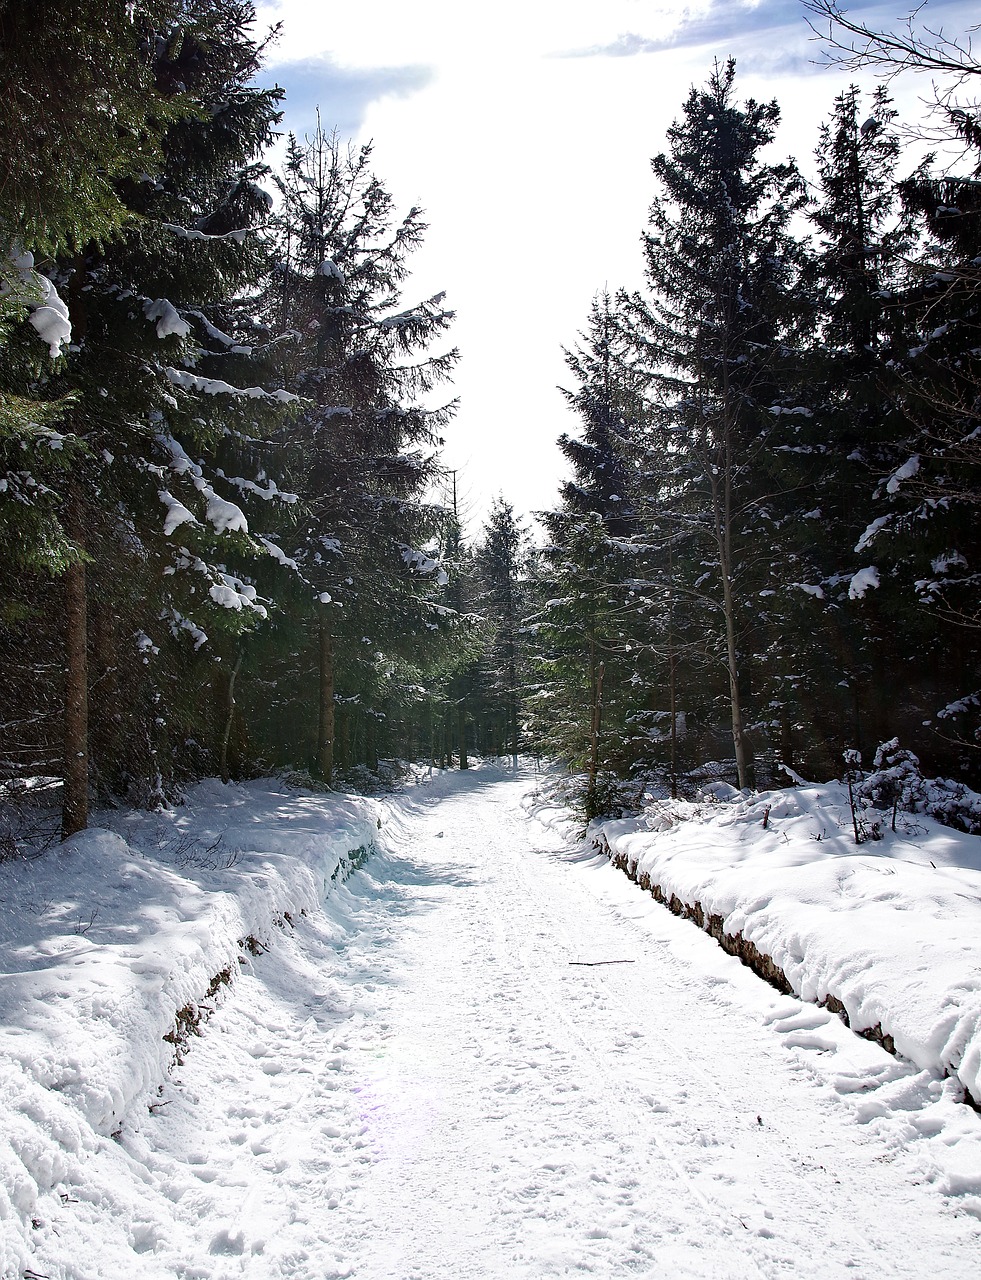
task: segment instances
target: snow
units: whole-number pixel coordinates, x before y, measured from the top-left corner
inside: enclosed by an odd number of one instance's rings
[[[535,777],[488,767],[430,778],[384,801],[311,794],[274,781],[199,784],[174,811],[99,813],[100,826],[37,860],[5,863],[1,938],[0,1274],[83,1280],[122,1275],[133,1280],[532,1280],[575,1275],[832,1279],[852,1276],[973,1278],[981,1268],[981,1119],[957,1100],[958,1084],[857,1037],[827,1010],[770,989],[691,923],[676,918],[576,838],[565,811],[524,797]],[[681,811],[661,830],[610,831],[613,838],[669,847],[708,881],[710,841],[721,840],[728,855],[776,852],[775,873],[793,868],[785,845],[832,854],[797,828],[832,813],[841,796],[777,793],[751,801],[725,791],[683,822]],[[961,875],[965,843],[932,827],[916,839],[916,870]],[[907,926],[948,932],[914,901]],[[182,1046],[165,1037],[202,1016]],[[833,935],[853,950],[861,928]],[[771,804],[766,831],[752,805]]]
[[[936,574],[943,574],[952,568],[967,568],[967,561],[961,553],[955,550],[946,552],[932,560],[931,567]]]
[[[169,605],[164,611],[163,618],[167,622],[172,635],[177,638],[182,631],[188,633],[192,639],[195,652],[208,642],[208,635],[202,628]]]
[[[199,483],[198,487],[206,498],[206,517],[219,534],[226,532],[248,532],[248,523],[245,515],[237,505],[220,497],[209,485]]]
[[[783,415],[800,416],[808,418],[814,417],[811,409],[805,406],[786,407],[774,405],[769,407],[769,413],[776,415]]]
[[[218,580],[210,584],[209,593],[211,600],[223,607],[238,611],[250,609],[264,619],[269,615],[263,604],[257,602],[257,593],[255,587],[221,570],[216,570]]]
[[[276,500],[287,505],[293,505],[299,502],[299,494],[281,490],[273,478],[261,477],[262,484],[246,478],[226,476],[219,468],[216,473],[229,483],[244,492],[250,493],[266,501]]]
[[[895,494],[899,490],[901,483],[917,474],[920,468],[920,455],[913,455],[891,475],[886,485],[886,491],[890,494]]]
[[[205,501],[205,516],[218,534],[229,532],[248,532],[248,523],[244,512],[234,503],[220,497],[202,476],[200,466],[193,463],[178,443],[169,437],[157,437],[159,441],[171,455],[170,469],[177,475],[190,474],[194,485]],[[158,491],[158,498],[168,509],[164,527],[164,535],[169,536],[185,522],[198,523],[194,514],[167,490],[162,489]]]
[[[277,544],[266,538],[260,535],[258,540],[272,558],[284,567],[299,572],[298,566],[295,560],[287,555]]]
[[[245,388],[235,387],[221,380],[202,377],[176,368],[166,367],[163,371],[171,384],[187,391],[195,391],[210,395],[228,395],[236,398],[255,399],[267,399],[282,403],[298,402],[301,397],[281,389],[269,392],[257,386]]]
[[[28,320],[43,342],[47,344],[52,358],[57,358],[61,353],[62,347],[68,344],[71,338],[71,324],[67,306],[48,281],[47,300],[44,304],[32,310]]]
[[[854,548],[856,552],[860,552],[866,549],[871,543],[880,530],[887,526],[891,521],[891,516],[885,515],[874,519],[863,532],[858,542]]]
[[[241,245],[249,235],[249,229],[235,229],[231,231],[219,234],[211,234],[202,232],[196,229],[183,228],[179,225],[166,222],[159,222],[160,226],[180,238],[195,241],[215,241],[230,240]]]
[[[188,336],[191,330],[190,324],[182,318],[174,305],[167,298],[161,298],[154,300],[147,300],[144,304],[143,309],[147,320],[156,324],[157,338],[164,339],[170,336],[175,336],[182,338]]]
[[[161,502],[166,506],[167,510],[163,531],[165,536],[169,536],[184,523],[197,523],[196,518],[188,508],[166,490],[158,490],[158,496]]]
[[[343,285],[346,281],[345,275],[343,271],[334,260],[327,258],[321,264],[314,273],[323,277],[336,279]]]
[[[229,354],[238,354],[252,356],[253,350],[252,346],[238,344],[236,340],[213,324],[202,311],[195,309],[187,312],[199,322],[208,337],[225,347]]]
[[[952,1075],[981,1101],[981,977],[977,973],[981,915],[981,839],[939,825],[924,814],[898,815],[897,832],[890,830],[890,813],[862,812],[859,823],[878,838],[856,846],[847,791],[839,782],[747,797],[738,792],[706,794],[703,802],[658,802],[636,820],[605,824],[601,830],[612,851],[671,895],[721,917],[726,934],[740,935],[777,964],[801,999],[821,1002],[831,995],[843,1003],[851,1025],[861,1030],[881,1026],[901,1054],[922,1068]],[[981,1194],[981,1165],[976,1190]]]
[[[29,310],[29,321],[43,342],[47,344],[52,358],[58,358],[63,347],[70,342],[72,329],[67,305],[59,295],[55,286],[47,277],[35,270],[34,255],[15,246],[9,252],[3,264],[7,270],[0,271],[0,297],[14,292]],[[6,279],[8,269],[12,279]]]
[[[868,566],[855,573],[850,580],[848,594],[850,599],[862,599],[869,588],[877,588],[879,584],[879,576],[878,569],[874,566]]]
[[[436,576],[435,580],[438,586],[443,587],[449,583],[449,576],[446,570],[440,565],[438,560],[424,552],[412,548],[408,546],[402,546],[400,552],[402,560],[410,569],[423,575],[428,575],[435,572]]]

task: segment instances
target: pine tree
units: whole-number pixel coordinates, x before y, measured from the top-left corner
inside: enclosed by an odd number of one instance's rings
[[[501,496],[494,501],[476,548],[475,565],[478,588],[477,605],[489,628],[482,660],[483,685],[492,727],[488,739],[498,754],[509,753],[516,769],[521,742],[521,729],[525,682],[527,678],[527,641],[523,624],[528,605],[525,567],[527,534],[512,505]]]
[[[891,77],[906,72],[930,72],[933,91],[919,135],[946,149],[945,169],[935,174],[931,159],[901,185],[903,205],[926,232],[926,242],[910,260],[909,278],[895,293],[896,310],[904,326],[893,345],[883,386],[900,419],[890,433],[894,456],[881,458],[869,521],[856,546],[866,557],[863,580],[864,602],[882,601],[900,624],[907,661],[901,666],[904,686],[912,683],[908,720],[899,730],[917,735],[931,699],[941,708],[933,720],[934,742],[917,743],[920,755],[936,750],[934,768],[967,769],[977,776],[981,727],[977,645],[979,561],[975,519],[979,456],[978,440],[981,382],[977,361],[979,299],[978,182],[981,171],[981,117],[976,99],[965,91],[981,70],[969,38],[923,26],[919,10],[913,11],[897,31],[875,28],[843,11],[836,0],[807,0],[807,6],[825,28],[830,60],[852,69],[870,67]]]
[[[595,298],[580,346],[566,353],[566,362],[579,385],[563,394],[580,420],[580,435],[563,435],[558,443],[572,467],[572,478],[561,487],[562,506],[541,516],[550,540],[542,555],[539,588],[543,598],[534,621],[540,684],[530,703],[537,738],[544,751],[585,774],[583,806],[587,819],[609,809],[617,771],[629,768],[622,751],[625,722],[636,701],[636,655],[642,647],[646,621],[637,606],[638,544],[643,538],[638,516],[638,466],[643,446],[645,408],[642,396],[643,378],[630,367],[629,350],[613,301],[604,292]]]
[[[158,34],[181,20],[182,0],[81,0],[55,0],[40,6],[28,0],[2,0],[0,7],[0,78],[5,86],[0,106],[0,135],[4,140],[0,196],[0,246],[19,240],[21,249],[47,256],[113,237],[129,220],[130,210],[117,184],[159,169],[167,125],[188,109],[174,99],[173,84],[164,89],[159,79]]]
[[[775,102],[734,104],[735,64],[731,60],[714,71],[704,89],[692,89],[681,120],[668,131],[669,150],[652,161],[660,192],[652,207],[646,245],[649,299],[634,299],[633,316],[646,351],[659,420],[663,473],[670,468],[677,480],[657,518],[689,533],[699,548],[689,565],[689,590],[708,607],[707,624],[716,637],[728,684],[729,717],[739,786],[749,785],[752,761],[743,704],[755,676],[752,659],[766,650],[755,605],[763,564],[760,552],[771,544],[770,495],[779,485],[770,448],[775,418],[783,408],[780,366],[808,309],[801,287],[802,255],[790,222],[804,202],[803,187],[793,164],[763,164],[758,152],[772,141],[780,113]]]
[[[267,302],[268,324],[292,339],[278,346],[278,367],[286,384],[310,404],[280,444],[290,487],[300,495],[300,519],[289,535],[289,554],[306,584],[306,627],[316,635],[318,720],[312,762],[322,779],[331,780],[335,762],[335,707],[342,707],[366,734],[360,756],[374,759],[373,732],[381,673],[440,628],[442,615],[430,598],[441,574],[426,545],[438,532],[441,514],[424,496],[435,471],[435,454],[453,406],[428,408],[429,394],[450,375],[456,352],[427,356],[427,348],[446,329],[452,317],[438,296],[404,309],[402,298],[409,254],[420,243],[426,229],[419,208],[397,221],[392,197],[371,170],[371,148],[346,149],[319,126],[303,143],[291,137],[279,182],[281,203],[277,216],[279,262]]]
[[[261,433],[266,409],[278,418],[283,397],[213,377],[219,367],[227,378],[243,371],[248,351],[211,320],[254,275],[259,260],[248,240],[249,226],[269,211],[255,184],[254,160],[268,140],[277,95],[251,87],[258,47],[247,30],[254,13],[250,4],[192,0],[181,8],[181,23],[155,33],[152,63],[156,83],[179,87],[180,118],[170,118],[154,179],[120,180],[116,188],[132,219],[126,237],[105,245],[93,240],[50,270],[72,311],[72,344],[61,361],[40,374],[32,389],[37,398],[69,405],[63,447],[76,453],[53,502],[72,551],[65,574],[66,718],[64,835],[85,825],[89,776],[110,787],[141,779],[152,791],[176,766],[171,752],[183,735],[179,706],[167,694],[185,691],[187,705],[198,701],[187,687],[187,660],[206,638],[205,628],[234,632],[266,611],[233,559],[264,554],[263,545],[250,537],[235,487],[217,457],[233,441]],[[155,658],[170,645],[167,632],[188,637],[187,651],[172,650],[168,690],[165,664]],[[89,735],[88,686],[99,688],[95,735]],[[89,747],[102,742],[105,757],[89,762]],[[90,679],[89,662],[113,680]]]
[[[895,293],[910,246],[910,221],[899,214],[894,172],[901,151],[887,91],[878,89],[867,106],[854,85],[836,98],[829,120],[821,126],[816,154],[818,182],[806,213],[819,234],[808,267],[808,290],[816,300],[812,324],[781,368],[782,397],[771,406],[770,452],[774,479],[768,506],[773,545],[766,589],[767,649],[758,684],[775,750],[784,764],[812,775],[835,768],[845,746],[857,745],[882,722],[884,673],[893,628],[874,602],[857,603],[848,590],[863,562],[854,549],[864,528],[870,481],[890,455],[898,412],[883,379],[901,321]]]
[[[888,583],[895,616],[902,617],[908,643],[917,645],[903,677],[910,689],[910,723],[886,725],[879,741],[899,733],[906,739],[919,732],[922,720],[931,719],[936,736],[928,744],[915,740],[917,751],[933,767],[967,769],[972,779],[981,776],[981,709],[978,588],[981,583],[981,549],[976,518],[981,467],[981,361],[978,354],[981,329],[981,236],[978,232],[981,131],[976,113],[957,124],[970,168],[965,176],[947,173],[936,177],[926,166],[900,185],[904,206],[922,225],[925,237],[909,280],[897,299],[905,328],[889,355],[888,385],[897,409],[898,428],[869,488],[873,499],[859,542],[884,587]]]

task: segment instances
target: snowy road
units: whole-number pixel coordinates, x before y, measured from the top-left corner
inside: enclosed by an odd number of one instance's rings
[[[979,1222],[931,1184],[922,1141],[943,1087],[850,1033],[824,1012],[777,995],[688,923],[680,922],[606,865],[571,858],[518,804],[529,783],[483,769],[420,789],[382,836],[389,844],[330,899],[325,920],[306,919],[244,972],[146,1123],[105,1152],[105,1161],[128,1159],[133,1176],[132,1204],[91,1275],[266,1280],[455,1280],[593,1275],[601,1277],[975,1277],[981,1273]]]

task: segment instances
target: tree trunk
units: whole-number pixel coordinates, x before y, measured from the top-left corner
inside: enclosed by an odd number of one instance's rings
[[[670,591],[668,621],[669,689],[669,708],[671,721],[670,736],[670,768],[671,798],[678,798],[677,752],[678,743],[677,722],[677,657],[674,638],[675,600],[675,589],[673,553],[669,547],[669,571]]]
[[[92,692],[90,697],[88,733],[90,780],[96,795],[107,797],[119,791],[123,766],[134,770],[132,745],[124,743],[121,731],[122,720],[120,692],[117,617],[107,608],[94,608],[87,622],[89,649],[88,673]],[[94,600],[100,599],[99,582],[91,582]],[[88,572],[86,586],[90,585]]]
[[[734,604],[731,586],[727,572],[723,577],[723,589],[726,635],[726,649],[730,696],[732,733],[738,785],[741,790],[750,786],[749,755],[744,733],[739,683],[738,655],[735,629]]]
[[[349,707],[343,704],[337,708],[335,715],[337,748],[336,753],[336,763],[342,771],[350,768],[351,762],[351,735],[350,731],[351,715]]]
[[[436,719],[433,713],[432,701],[427,699],[424,708],[423,733],[428,746],[430,769],[436,767],[436,732],[435,727]]]
[[[334,762],[335,707],[334,700],[334,649],[332,631],[326,613],[321,611],[319,630],[319,704],[317,758],[317,771],[320,778],[328,784],[332,782]]]
[[[715,531],[722,588],[726,643],[726,662],[729,681],[732,734],[738,786],[742,790],[750,785],[749,755],[744,733],[739,682],[739,658],[736,632],[735,599],[732,584],[732,462],[730,450],[731,431],[727,424],[725,436],[725,458],[723,464],[722,491],[720,495],[718,473],[713,474],[712,485]]]
[[[673,638],[669,637],[669,697],[671,722],[670,739],[670,770],[671,798],[677,798],[678,792],[677,751],[678,744],[677,721],[677,660],[673,645]]]
[[[590,645],[591,712],[590,733],[590,749],[587,778],[586,803],[586,819],[591,819],[598,814],[597,786],[602,708],[602,693],[605,665],[602,661],[596,666],[595,638],[591,636]]]
[[[235,712],[235,702],[234,691],[236,679],[242,665],[244,654],[239,648],[234,665],[222,681],[223,689],[222,725],[219,743],[219,772],[223,782],[229,782],[230,774],[228,761],[230,736]]]
[[[442,762],[441,767],[452,768],[454,763],[453,746],[453,737],[451,723],[453,713],[451,707],[447,706],[444,710],[441,720]]]
[[[365,718],[365,764],[371,773],[378,774],[378,761],[377,742],[378,722],[374,714],[368,713]]]
[[[457,716],[458,742],[459,764],[460,769],[464,770],[469,768],[467,752],[467,718],[465,706],[461,703],[458,709]]]
[[[70,565],[64,576],[64,645],[65,665],[63,801],[62,808],[62,840],[88,827],[89,772],[88,727],[87,602],[86,566],[83,560]],[[74,540],[84,552],[82,520],[78,507],[74,504],[66,527]]]

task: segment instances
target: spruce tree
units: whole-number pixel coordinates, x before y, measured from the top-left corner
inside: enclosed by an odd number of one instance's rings
[[[0,135],[4,140],[0,188],[0,248],[18,240],[23,251],[46,257],[114,236],[130,219],[130,211],[118,183],[159,169],[164,132],[188,107],[175,100],[176,83],[161,85],[157,44],[160,34],[179,22],[187,5],[177,0],[54,0],[41,6],[29,0],[0,0],[0,77],[5,88],[0,103]]]
[[[187,674],[209,632],[236,631],[267,612],[235,559],[255,560],[264,547],[249,535],[234,471],[227,467],[228,442],[256,436],[269,409],[278,418],[283,397],[228,380],[246,372],[247,348],[213,321],[258,270],[248,228],[269,212],[253,167],[276,115],[275,94],[251,86],[259,49],[248,28],[254,15],[251,4],[188,0],[177,23],[154,33],[151,64],[156,83],[168,86],[182,106],[161,140],[161,163],[151,176],[117,180],[116,189],[131,218],[126,237],[105,245],[93,239],[50,270],[72,313],[72,343],[60,362],[40,374],[33,388],[35,397],[68,405],[64,445],[77,453],[52,503],[73,557],[64,575],[66,676],[66,771],[64,835],[85,825],[89,778],[111,788],[132,784],[150,794],[172,773],[193,721],[203,730]],[[98,689],[97,732],[89,735],[88,686]],[[89,748],[101,742],[104,758],[89,761]]]
[[[628,767],[622,748],[625,722],[636,701],[637,654],[642,651],[646,621],[637,606],[638,551],[642,536],[638,508],[638,472],[645,420],[642,376],[632,369],[617,309],[607,293],[596,296],[579,347],[566,352],[566,361],[578,385],[563,394],[579,419],[580,433],[562,435],[558,444],[571,465],[572,477],[560,488],[561,506],[541,516],[550,540],[542,552],[538,588],[542,599],[534,619],[540,685],[529,703],[539,747],[585,775],[583,806],[587,819],[610,809],[617,771]]]
[[[487,631],[482,661],[482,682],[489,713],[490,731],[484,742],[498,754],[509,754],[516,769],[521,739],[525,682],[527,678],[527,640],[524,623],[527,606],[526,544],[528,535],[511,504],[500,495],[493,503],[476,548],[475,565],[478,587],[477,606],[484,618]]]
[[[897,297],[904,328],[890,355],[887,384],[897,408],[897,429],[868,489],[872,499],[859,543],[884,587],[888,582],[895,616],[902,619],[911,652],[904,678],[910,689],[910,723],[888,725],[880,740],[898,733],[909,739],[927,719],[935,733],[927,743],[914,739],[917,751],[933,767],[967,770],[972,780],[981,775],[981,699],[978,591],[981,580],[981,547],[976,520],[981,469],[981,362],[978,343],[981,332],[981,236],[978,231],[981,130],[976,112],[952,123],[964,147],[960,171],[936,174],[927,165],[900,185],[904,208],[919,221],[924,236],[907,283]]]
[[[276,365],[286,386],[304,398],[308,406],[279,443],[290,486],[300,497],[300,518],[288,535],[289,556],[306,586],[297,602],[316,650],[314,663],[308,650],[297,680],[317,686],[315,740],[309,763],[329,782],[335,767],[336,708],[342,708],[359,736],[359,758],[373,762],[380,694],[392,660],[408,657],[440,629],[443,614],[431,597],[440,585],[440,571],[430,552],[441,522],[440,512],[425,494],[436,471],[436,451],[453,406],[429,406],[432,391],[449,377],[456,352],[426,353],[452,320],[440,295],[406,307],[402,298],[409,257],[427,229],[418,208],[397,220],[393,198],[371,168],[371,148],[348,149],[319,126],[303,143],[292,137],[278,182],[282,201],[277,212],[278,262],[265,307],[270,331],[289,336],[278,344]]]
[[[753,768],[744,704],[756,676],[753,659],[765,653],[766,641],[756,605],[765,563],[761,553],[772,544],[770,493],[780,487],[771,450],[774,423],[784,405],[780,368],[809,309],[801,287],[802,253],[790,226],[805,197],[794,165],[763,163],[759,151],[772,141],[779,118],[777,103],[735,102],[735,64],[717,65],[704,90],[692,88],[681,119],[668,132],[669,150],[652,161],[660,191],[652,206],[645,244],[649,297],[634,299],[633,318],[645,350],[659,422],[661,473],[670,468],[678,479],[656,518],[692,535],[698,549],[690,562],[689,589],[707,607],[706,626],[715,637],[728,688],[729,720],[739,786],[749,785]]]

